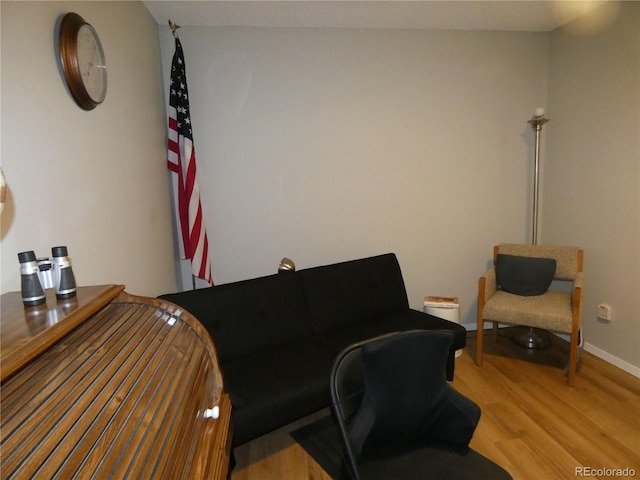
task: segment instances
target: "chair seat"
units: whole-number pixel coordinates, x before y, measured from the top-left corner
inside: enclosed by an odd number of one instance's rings
[[[564,333],[572,333],[572,313],[571,294],[559,291],[549,291],[541,295],[533,296],[519,296],[499,290],[487,300],[484,306],[483,315],[485,320],[513,324],[531,326]]]
[[[422,446],[410,451],[406,451],[399,455],[380,456],[374,459],[367,460],[359,465],[361,480],[387,480],[391,479],[414,480],[467,480],[471,479],[494,480],[511,480],[512,476],[501,467],[485,457],[471,449],[454,450],[432,446]]]

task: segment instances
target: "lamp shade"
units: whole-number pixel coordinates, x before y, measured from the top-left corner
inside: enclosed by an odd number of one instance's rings
[[[290,271],[294,272],[295,270],[295,263],[290,259],[286,257],[281,260],[281,261],[278,267],[278,272],[285,272]]]

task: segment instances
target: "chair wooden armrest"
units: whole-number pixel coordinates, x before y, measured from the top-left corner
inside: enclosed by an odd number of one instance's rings
[[[578,352],[582,313],[583,309],[583,301],[584,283],[583,272],[578,272],[573,282],[571,301],[572,305],[572,330],[570,340],[569,367],[567,374],[567,384],[574,387],[575,383],[576,367],[578,359]]]
[[[576,318],[576,314],[578,314],[577,319],[579,323],[582,317],[583,303],[582,299],[584,294],[584,277],[583,272],[578,272],[573,282],[572,289],[572,309],[574,313],[574,318]]]
[[[584,287],[584,276],[583,272],[578,272],[573,282],[573,289],[579,288],[583,289]]]
[[[483,303],[493,295],[497,290],[497,283],[495,269],[493,266],[482,275],[481,279],[484,279],[483,299]]]
[[[476,363],[478,366],[482,366],[483,352],[483,339],[484,325],[483,312],[485,303],[497,290],[497,283],[496,279],[495,268],[491,267],[479,278],[478,287],[477,323],[477,340]],[[497,326],[494,321],[494,325],[497,329]]]

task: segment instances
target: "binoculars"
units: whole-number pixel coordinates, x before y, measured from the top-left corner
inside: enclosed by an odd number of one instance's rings
[[[21,275],[21,293],[24,306],[38,305],[46,302],[46,296],[44,290],[48,288],[54,288],[57,299],[64,299],[76,295],[76,284],[66,246],[52,247],[52,258],[36,258],[34,251],[29,251],[18,253]]]

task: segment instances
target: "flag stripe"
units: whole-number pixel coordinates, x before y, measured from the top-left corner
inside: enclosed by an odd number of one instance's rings
[[[171,68],[168,125],[168,144],[167,163],[169,170],[175,173],[178,178],[178,219],[183,248],[183,258],[190,258],[192,275],[207,281],[213,286],[209,255],[209,247],[200,198],[200,191],[196,174],[196,159],[192,133],[184,57],[180,40],[175,36],[175,50]]]

